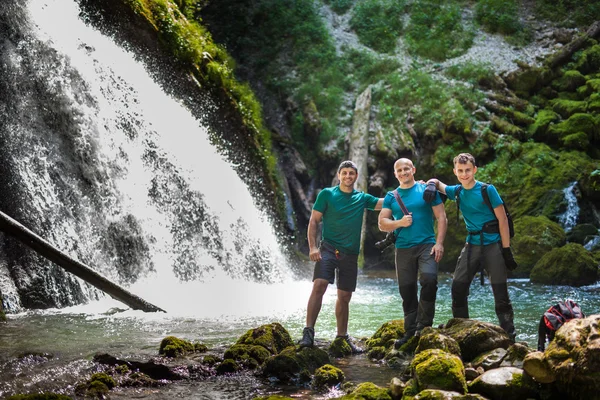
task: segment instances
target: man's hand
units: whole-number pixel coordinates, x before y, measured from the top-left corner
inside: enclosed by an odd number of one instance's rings
[[[317,247],[313,247],[315,248],[310,248],[309,253],[309,257],[311,261],[319,261],[321,260],[321,256],[320,249]]]
[[[401,225],[401,227],[410,227],[412,224],[413,220],[412,213],[408,213],[410,214],[405,215],[400,219]]]
[[[431,252],[430,254],[434,255],[435,261],[439,263],[439,262],[442,258],[444,253],[444,248],[442,244],[440,244],[436,243],[432,248]]]
[[[505,263],[507,269],[513,271],[511,270],[515,270],[518,266],[514,258],[510,247],[505,247],[507,248],[502,248],[502,253]]]
[[[431,203],[436,197],[437,192],[437,188],[435,182],[433,181],[429,181],[425,189],[423,194],[423,198],[426,203]]]

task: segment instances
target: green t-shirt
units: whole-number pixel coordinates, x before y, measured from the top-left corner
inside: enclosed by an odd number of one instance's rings
[[[342,252],[348,254],[359,254],[360,248],[360,238],[364,212],[364,208],[372,210],[374,209],[379,199],[369,194],[355,190],[351,193],[346,193],[340,190],[338,185],[330,188],[326,188],[320,191],[314,204],[313,209],[323,214],[322,235],[322,239],[334,246]]]

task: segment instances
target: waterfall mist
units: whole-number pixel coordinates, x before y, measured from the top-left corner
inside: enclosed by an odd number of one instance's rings
[[[132,288],[138,294],[162,305],[167,297],[193,302],[197,292],[223,293],[224,286],[239,291],[249,281],[259,284],[289,281],[292,272],[281,252],[267,216],[257,208],[248,187],[262,182],[246,182],[211,144],[205,128],[182,104],[165,93],[132,54],[81,21],[77,4],[72,1],[50,0],[29,0],[26,8],[10,0],[0,15],[1,33],[0,96],[0,208],[60,249],[118,283]],[[100,293],[2,234],[0,252],[0,289],[7,309],[63,307],[104,297]],[[207,100],[204,106],[209,113],[213,105]]]

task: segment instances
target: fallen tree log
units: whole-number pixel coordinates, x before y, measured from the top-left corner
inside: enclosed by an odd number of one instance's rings
[[[597,38],[600,34],[600,21],[597,21],[592,24],[584,34],[578,37],[565,46],[562,50],[552,56],[548,59],[547,64],[551,69],[561,66],[570,60],[573,54],[581,48],[589,38]]]
[[[143,299],[131,293],[105,278],[89,267],[65,254],[18,222],[2,212],[0,212],[0,231],[1,231],[15,238],[44,257],[97,288],[134,309],[149,312],[166,312],[160,308],[149,303]]]

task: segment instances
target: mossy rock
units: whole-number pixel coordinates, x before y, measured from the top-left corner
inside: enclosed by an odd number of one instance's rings
[[[336,337],[330,345],[328,351],[330,355],[337,358],[342,357],[348,356],[352,354],[352,349],[345,339],[340,337]]]
[[[586,84],[586,77],[577,70],[569,70],[565,72],[563,76],[553,81],[552,86],[555,89],[560,92],[565,91],[573,92],[579,87]]]
[[[536,382],[520,368],[510,367],[501,367],[486,372],[472,381],[468,387],[469,393],[479,393],[487,398],[502,399],[520,399],[539,398],[539,384]]]
[[[594,236],[598,235],[598,228],[592,224],[579,224],[573,227],[571,231],[567,233],[567,239],[569,242],[578,243],[584,245],[588,236]]]
[[[539,283],[549,285],[566,285],[578,287],[595,283],[598,278],[598,264],[593,258],[590,252],[585,249],[582,245],[575,243],[569,243],[562,247],[554,249],[542,257],[535,265],[530,274],[530,279],[532,283]]]
[[[355,390],[350,393],[339,398],[341,400],[392,400],[389,390],[387,388],[383,388],[371,382],[363,382],[357,386]]]
[[[95,373],[90,377],[89,382],[91,383],[95,381],[97,381],[101,382],[107,386],[109,390],[113,388],[117,385],[115,381],[112,377],[105,373]]]
[[[568,100],[560,99],[555,99],[550,102],[553,111],[559,114],[563,119],[567,119],[571,116],[577,113],[586,113],[587,109],[587,101]]]
[[[549,126],[554,123],[560,121],[560,116],[555,112],[551,110],[547,109],[543,109],[537,113],[535,118],[535,122],[530,125],[528,129],[530,134],[535,140],[540,141],[544,138],[546,133]]]
[[[370,350],[376,347],[383,347],[387,349],[392,348],[395,340],[403,336],[405,332],[404,327],[404,320],[393,320],[384,323],[373,335],[371,338],[366,341],[366,345],[368,350]]]
[[[598,125],[596,120],[592,115],[583,113],[575,113],[566,120],[551,126],[548,130],[548,135],[558,141],[570,134],[583,132],[587,135],[591,142],[596,142],[598,139]]]
[[[441,333],[452,338],[459,344],[461,352],[462,358],[465,362],[469,362],[479,355],[486,352],[499,348],[507,349],[512,343],[505,331],[497,325],[486,322],[471,319],[455,318],[451,318],[443,329],[439,329]]]
[[[430,326],[422,330],[417,348],[415,350],[415,354],[431,349],[438,349],[454,355],[461,356],[460,346],[458,344],[454,339],[448,336],[444,335],[438,331],[431,328]]]
[[[72,400],[71,397],[65,395],[47,392],[47,393],[20,394],[13,395],[6,398],[6,400]]]
[[[544,216],[524,216],[515,221],[515,236],[511,240],[511,246],[514,252],[515,259],[519,266],[512,274],[519,276],[528,276],[531,270],[539,259],[554,248],[563,246],[566,242],[566,236],[562,227],[557,223],[552,221]]]
[[[98,380],[90,382],[87,388],[85,395],[86,398],[96,398],[105,399],[108,394],[110,390],[107,385],[102,382]]]
[[[385,347],[381,346],[376,346],[367,351],[367,356],[368,358],[374,360],[380,360],[384,358],[386,354],[387,350]]]
[[[467,389],[464,366],[459,356],[451,354],[439,349],[428,349],[415,355],[410,367],[418,383],[419,391],[427,389],[438,389],[452,391],[456,391],[460,393],[466,393]]]
[[[334,386],[344,381],[345,376],[342,370],[330,364],[326,364],[316,369],[314,374],[313,381],[313,386],[317,388],[328,387]]]
[[[241,368],[241,367],[236,361],[232,359],[226,358],[216,367],[216,371],[218,375],[228,374],[238,372]]]
[[[270,324],[263,325],[257,328],[249,330],[237,340],[236,344],[256,345],[261,346],[269,350],[271,354],[277,354],[284,349],[294,344],[287,330],[279,323],[275,322]]]
[[[276,378],[284,382],[298,380],[310,379],[310,375],[318,368],[326,364],[330,364],[330,359],[328,353],[317,347],[310,348],[306,347],[298,350],[296,346],[290,346],[282,351],[266,360],[262,371],[264,376]]]
[[[156,387],[164,385],[166,383],[162,380],[157,380],[152,378],[148,375],[144,373],[140,372],[133,372],[123,380],[120,386],[127,387],[133,387],[137,388],[142,387]]]
[[[579,133],[569,134],[562,138],[561,142],[563,146],[567,149],[584,151],[588,149],[590,145],[589,137],[586,133],[582,132],[577,132]]]
[[[600,69],[600,45],[597,44],[583,51],[574,65],[574,68],[580,72],[585,75],[596,72]]]
[[[167,336],[161,341],[159,349],[159,354],[170,358],[181,356],[195,352],[195,345],[188,341],[183,339],[178,338],[174,336]]]
[[[491,116],[492,125],[499,133],[508,135],[520,140],[525,140],[528,138],[526,132],[521,128],[515,125],[510,122],[496,116]]]
[[[223,359],[232,359],[238,362],[242,365],[248,368],[253,369],[262,364],[272,354],[267,349],[261,346],[251,345],[235,344],[228,349],[224,354]]]
[[[587,175],[582,178],[579,182],[581,189],[585,196],[595,202],[600,201],[600,169],[596,169]]]

